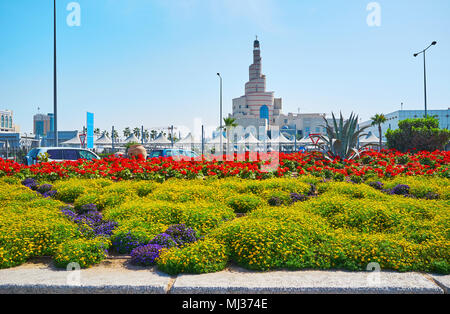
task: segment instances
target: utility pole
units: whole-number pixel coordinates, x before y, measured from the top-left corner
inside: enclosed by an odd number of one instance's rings
[[[422,51],[413,55],[416,57],[421,54],[423,54],[424,70],[424,91],[425,109],[425,118],[428,118],[427,105],[427,85],[426,66],[426,51],[432,46],[434,46],[438,43],[435,41],[433,41],[429,46]]]
[[[114,137],[115,133],[115,130],[113,125],[112,128],[112,135],[111,133],[112,137],[111,135],[112,143],[112,151],[114,154],[115,150],[115,142],[114,144],[115,140],[115,135]]]
[[[202,128],[201,141],[201,146],[202,156],[202,160],[204,157],[203,158],[204,154],[204,127],[202,124]]]
[[[220,128],[219,126],[220,132],[220,152],[222,156],[223,154],[223,134],[222,136],[223,124],[222,108],[223,104],[223,81],[220,73],[217,73],[220,79]]]
[[[57,112],[57,50],[56,46],[57,42],[56,23],[56,0],[54,0],[54,61],[54,72],[53,79],[54,87],[53,85],[54,97],[54,113],[53,122],[55,141],[55,147],[58,147],[59,140],[58,139],[58,130],[57,121],[58,117]]]

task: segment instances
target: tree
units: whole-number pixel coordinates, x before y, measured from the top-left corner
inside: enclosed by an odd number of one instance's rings
[[[94,130],[94,134],[95,136],[99,136],[101,132],[102,131],[98,128],[95,128]]]
[[[112,134],[114,142],[118,142],[119,138],[119,136],[118,131],[114,129],[114,132]]]
[[[227,137],[227,151],[229,151],[230,137],[230,133],[232,129],[238,126],[237,122],[236,124],[236,119],[232,118],[224,118],[224,121],[225,127],[224,127],[226,131]],[[222,136],[222,134],[219,135]]]
[[[145,129],[143,134],[142,134],[144,141],[148,142],[147,141],[149,140],[150,136],[150,134],[148,130],[146,129]]]
[[[378,126],[379,136],[379,151],[381,151],[382,145],[382,124],[386,123],[387,120],[384,114],[376,114],[375,116],[371,118],[372,122],[371,126]]]
[[[153,140],[157,138],[158,134],[159,133],[155,130],[151,130],[150,135],[151,139]]]
[[[102,135],[103,136],[109,137],[109,132],[106,130],[105,130],[101,133]]]
[[[124,136],[124,137],[128,138],[131,134],[131,130],[130,127],[126,127],[123,132]]]
[[[339,122],[336,119],[334,113],[332,113],[333,123],[332,127],[329,125],[327,120],[325,117],[324,119],[326,123],[325,127],[328,135],[320,137],[325,141],[328,148],[328,154],[333,158],[339,157],[341,159],[349,159],[355,153],[358,141],[360,137],[367,135],[362,133],[370,126],[363,127],[357,130],[358,122],[358,117],[352,113],[349,119],[344,122],[344,119],[341,112]]]
[[[450,137],[450,131],[446,129],[439,129],[439,121],[433,117],[427,117],[429,118],[407,119],[399,122],[399,128],[396,130],[388,130],[386,134],[388,148],[392,149],[396,149],[402,152],[406,152],[409,150],[428,151],[443,150],[445,146],[449,143]]]
[[[133,134],[138,138],[140,138],[141,133],[141,129],[137,127],[133,129]]]

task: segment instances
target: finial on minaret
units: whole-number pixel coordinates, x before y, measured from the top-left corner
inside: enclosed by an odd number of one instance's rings
[[[258,37],[256,34],[256,40],[254,42],[254,48],[258,48],[259,50],[260,46],[260,43],[258,39]]]

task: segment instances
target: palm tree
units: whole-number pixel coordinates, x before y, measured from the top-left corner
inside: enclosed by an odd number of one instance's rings
[[[139,137],[140,139],[141,129],[137,127],[133,129],[133,133],[138,139]]]
[[[150,134],[148,130],[146,129],[145,129],[143,134],[142,135],[144,140],[147,141],[148,141],[148,140],[150,136]]]
[[[119,134],[118,134],[117,130],[114,129],[114,133],[113,131],[112,136],[114,137],[114,141],[117,142],[118,142],[119,138]]]
[[[158,136],[158,132],[155,130],[151,130],[150,134],[150,138],[153,140]]]
[[[128,138],[131,134],[131,130],[130,127],[126,127],[123,132],[124,136],[124,137]]]
[[[376,114],[375,116],[371,118],[372,122],[371,126],[378,126],[379,134],[379,151],[381,151],[382,145],[382,124],[386,123],[387,119],[384,115],[385,114]]]
[[[98,128],[95,128],[94,130],[94,134],[95,136],[99,136],[101,132],[102,131]]]
[[[106,130],[105,130],[101,133],[102,135],[103,136],[109,137],[109,132]]]
[[[229,151],[230,137],[230,133],[232,129],[238,126],[237,122],[236,124],[236,119],[232,118],[224,118],[225,130],[226,130],[227,138],[227,152]],[[222,136],[222,134],[219,135]]]

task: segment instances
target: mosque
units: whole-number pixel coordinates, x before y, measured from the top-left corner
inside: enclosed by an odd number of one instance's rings
[[[286,115],[282,113],[282,98],[275,98],[275,92],[267,91],[266,86],[266,76],[262,74],[262,62],[260,41],[256,38],[253,45],[253,63],[249,68],[249,80],[245,85],[245,95],[232,100],[232,113],[230,117],[236,119],[236,123],[245,128],[252,126],[259,128],[264,126],[268,131],[275,126],[282,130],[289,130],[292,135],[296,133],[298,137],[303,137],[308,136],[313,133],[325,133],[323,127],[325,114],[314,113],[308,114],[299,114],[290,113]]]

